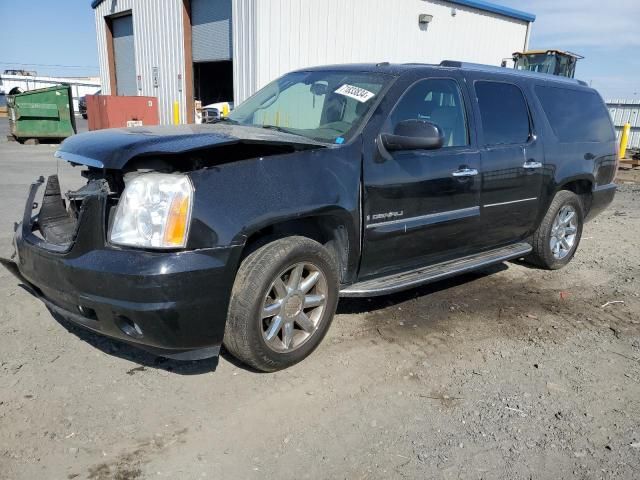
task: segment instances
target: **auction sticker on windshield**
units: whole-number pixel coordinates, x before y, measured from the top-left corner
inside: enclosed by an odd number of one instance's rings
[[[362,103],[363,103],[375,96],[375,94],[363,88],[358,87],[347,84],[343,84],[333,93],[335,93],[352,98]]]

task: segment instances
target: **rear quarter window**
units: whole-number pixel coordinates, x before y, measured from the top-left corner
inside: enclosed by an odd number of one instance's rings
[[[563,143],[598,142],[609,142],[614,140],[615,136],[609,114],[600,97],[594,91],[583,91],[564,88],[544,86],[537,86],[535,90],[547,118],[557,138]]]

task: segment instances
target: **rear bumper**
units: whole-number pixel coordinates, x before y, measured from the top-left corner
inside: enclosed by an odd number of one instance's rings
[[[599,214],[609,206],[613,200],[617,186],[613,184],[606,185],[595,187],[592,192],[591,200],[591,204],[587,215],[584,221],[589,221]]]
[[[129,343],[159,355],[181,359],[205,358],[217,354],[223,339],[229,299],[241,247],[216,248],[179,252],[155,252],[120,249],[108,245],[103,236],[104,218],[98,200],[89,202],[90,215],[82,213],[87,221],[81,221],[75,242],[67,252],[53,251],[23,223],[18,226],[15,237],[16,260],[14,272],[51,310],[77,325]],[[89,248],[89,244],[96,245],[97,237],[102,241],[99,248]]]

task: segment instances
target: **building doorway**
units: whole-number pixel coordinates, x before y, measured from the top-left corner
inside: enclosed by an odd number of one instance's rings
[[[208,62],[196,62],[193,64],[194,78],[194,96],[196,100],[200,100],[203,106],[213,103],[222,102],[233,102],[233,64],[231,60],[226,61]]]
[[[232,50],[232,0],[190,0],[190,11],[193,71],[194,99],[201,102],[203,107],[213,103],[233,101],[233,73]]]

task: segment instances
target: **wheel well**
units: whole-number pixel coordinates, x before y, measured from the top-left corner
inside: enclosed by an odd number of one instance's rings
[[[567,190],[572,192],[579,196],[581,200],[583,207],[585,216],[589,211],[591,206],[592,194],[592,181],[585,179],[581,179],[579,180],[575,180],[567,183],[562,186],[560,190]]]
[[[345,280],[348,272],[349,244],[348,231],[343,221],[338,217],[327,215],[288,220],[273,224],[254,232],[248,237],[242,255],[242,259],[266,244],[278,239],[290,236],[302,236],[312,239],[325,246],[336,262],[341,281]]]

